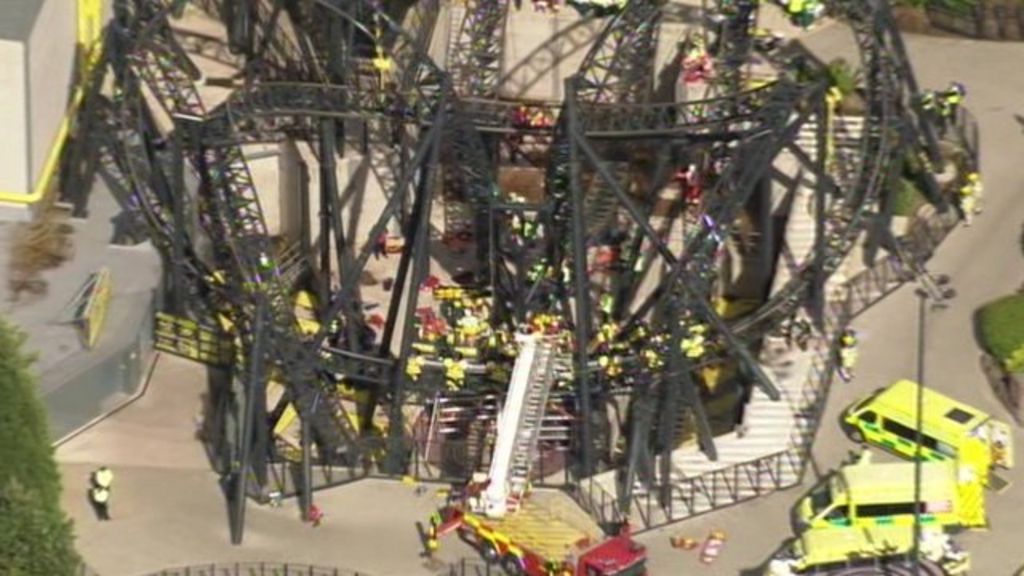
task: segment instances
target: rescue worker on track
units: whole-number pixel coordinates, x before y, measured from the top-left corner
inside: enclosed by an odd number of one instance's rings
[[[688,360],[696,360],[700,358],[704,355],[706,350],[705,343],[706,326],[699,324],[688,326],[686,334],[680,341],[680,349]]]
[[[414,355],[409,357],[406,367],[406,373],[412,382],[417,382],[420,376],[421,376],[424,363],[424,359],[420,356]]]
[[[801,27],[806,30],[810,28],[824,13],[824,5],[818,0],[780,0],[780,4],[784,6],[792,23]]]
[[[955,82],[951,82],[947,90],[940,94],[941,98],[940,105],[940,113],[945,120],[955,120],[958,111],[963,99],[966,95],[966,89],[961,83]]]

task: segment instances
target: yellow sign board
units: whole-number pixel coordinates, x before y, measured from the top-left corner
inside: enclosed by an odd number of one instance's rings
[[[82,294],[81,306],[76,313],[76,321],[79,325],[84,344],[87,349],[92,349],[98,340],[106,319],[109,302],[112,290],[111,277],[109,269],[103,268],[91,275],[83,289]]]
[[[231,338],[216,330],[188,318],[177,316],[163,312],[157,312],[155,317],[154,334],[154,349],[166,352],[209,365],[220,366],[230,365],[233,357],[233,342]]]

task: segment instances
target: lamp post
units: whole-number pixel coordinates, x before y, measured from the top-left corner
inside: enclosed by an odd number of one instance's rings
[[[922,285],[915,290],[915,294],[918,298],[917,368],[916,372],[917,388],[916,397],[914,479],[914,503],[913,546],[912,552],[914,576],[921,576],[920,550],[921,530],[921,520],[922,440],[923,406],[925,379],[925,331],[928,299],[933,299],[932,309],[946,308],[948,300],[956,295],[955,289],[947,287],[950,278],[945,275],[933,279],[926,273],[919,276]]]
[[[918,384],[916,394],[914,484],[913,564],[913,576],[920,576],[920,556],[921,518],[920,510],[921,504],[921,487],[922,465],[921,458],[923,395],[924,384],[925,326],[927,302],[929,295],[926,290],[919,288],[915,291],[919,303],[918,312],[917,363],[916,379]]]

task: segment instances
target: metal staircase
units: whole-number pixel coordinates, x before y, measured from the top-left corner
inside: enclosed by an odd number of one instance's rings
[[[805,167],[798,170],[796,176],[799,180],[792,197],[784,234],[784,243],[779,256],[772,285],[772,294],[778,293],[804,267],[809,265],[816,245],[816,187],[825,185]],[[863,117],[837,116],[832,119],[832,136],[833,158],[831,176],[841,189],[848,189],[856,175],[854,171],[860,157],[864,125]],[[803,125],[795,142],[813,163],[818,161],[818,118],[813,118]],[[836,213],[834,197],[828,197],[826,213]],[[781,157],[797,161],[791,154],[785,154]],[[832,275],[831,282],[842,279],[840,275]]]
[[[526,490],[542,426],[553,377],[552,361],[555,355],[553,342],[538,335],[517,336],[521,344],[520,352],[515,364],[505,404],[499,417],[497,438],[488,476],[489,484],[483,496],[483,505],[487,514],[494,517],[502,517],[509,509],[510,501],[516,502]]]

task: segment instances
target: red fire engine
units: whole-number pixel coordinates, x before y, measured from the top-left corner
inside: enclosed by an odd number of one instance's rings
[[[552,362],[557,354],[558,336],[537,331],[531,334],[517,334],[518,354],[512,373],[505,404],[499,417],[489,472],[475,474],[460,497],[431,518],[427,540],[428,550],[436,550],[440,535],[457,532],[466,540],[472,540],[488,562],[500,562],[507,573],[523,576],[645,576],[646,550],[631,539],[627,527],[610,537],[565,494],[555,491],[532,491],[530,483],[532,462],[536,459],[539,432],[548,409],[548,394],[554,381]]]
[[[507,573],[522,576],[646,576],[646,549],[631,539],[627,525],[616,535],[609,537],[602,532],[596,523],[563,494],[555,492],[533,492],[523,499],[518,510],[498,519],[474,513],[460,503],[440,510],[440,523],[431,529],[431,539],[457,531],[464,539],[474,542],[487,562],[500,564]]]

